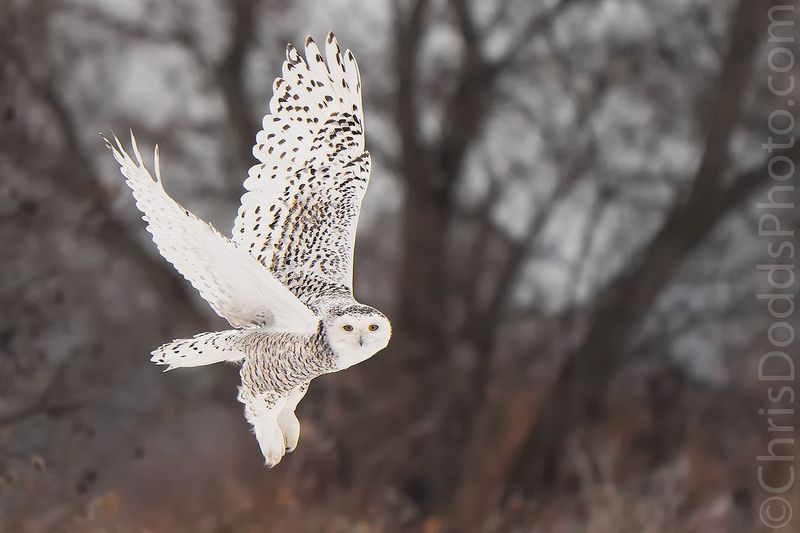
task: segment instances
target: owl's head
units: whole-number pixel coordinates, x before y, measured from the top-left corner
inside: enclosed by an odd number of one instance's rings
[[[354,304],[334,311],[329,319],[325,321],[326,333],[330,344],[339,359],[338,364],[339,369],[343,369],[363,361],[370,357],[387,346],[391,336],[391,325],[387,317],[375,308],[359,304]]]

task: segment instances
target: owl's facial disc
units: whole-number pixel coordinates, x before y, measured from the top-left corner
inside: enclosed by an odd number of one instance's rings
[[[391,335],[391,326],[389,320],[382,314],[376,310],[373,312],[345,313],[331,320],[327,325],[327,333],[330,344],[340,359],[339,364],[340,368],[349,367],[370,357],[387,346]]]

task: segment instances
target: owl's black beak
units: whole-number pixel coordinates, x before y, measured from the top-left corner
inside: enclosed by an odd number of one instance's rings
[[[363,347],[363,336],[360,335],[359,338],[359,345]]]

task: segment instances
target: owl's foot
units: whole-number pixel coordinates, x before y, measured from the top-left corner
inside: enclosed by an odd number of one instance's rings
[[[276,418],[264,419],[258,419],[256,426],[256,436],[267,466],[271,468],[278,464],[285,453],[285,443],[283,434]]]
[[[245,404],[244,413],[247,420],[252,426],[261,451],[265,459],[265,465],[271,468],[279,463],[285,453],[285,445],[284,436],[277,419],[286,404],[286,396],[271,392],[252,395],[242,386],[239,391],[238,399]]]
[[[297,406],[307,391],[309,383],[306,382],[292,391],[287,398],[287,400],[279,414],[277,420],[284,437],[286,454],[292,451],[297,447],[300,434],[300,424],[295,413]]]
[[[277,421],[283,435],[285,446],[285,452],[288,453],[292,451],[296,448],[300,434],[300,423],[294,412],[285,407],[278,416]]]

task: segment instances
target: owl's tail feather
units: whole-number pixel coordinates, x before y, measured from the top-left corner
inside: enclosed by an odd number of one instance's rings
[[[190,339],[179,339],[163,345],[152,352],[152,361],[160,365],[167,365],[166,371],[176,368],[202,366],[226,361],[235,362],[241,362],[245,356],[240,340],[245,331],[241,330],[226,330],[228,331],[202,333]]]

